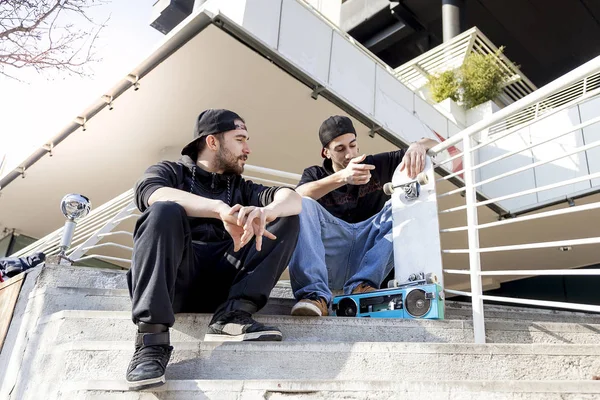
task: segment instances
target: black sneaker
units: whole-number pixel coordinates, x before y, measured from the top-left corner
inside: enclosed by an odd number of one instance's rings
[[[225,314],[217,321],[209,325],[208,330],[203,341],[216,341],[220,342],[229,341],[282,341],[282,333],[278,328],[266,326],[256,321],[252,318],[250,313],[239,310],[235,310]]]
[[[169,337],[169,332],[164,332],[160,333],[137,333],[135,351],[127,371],[126,378],[131,390],[138,390],[159,386],[165,383],[165,371],[171,355],[173,348],[170,344]]]

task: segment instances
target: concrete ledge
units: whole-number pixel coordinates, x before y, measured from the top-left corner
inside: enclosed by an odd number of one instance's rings
[[[367,319],[327,317],[319,318],[266,315],[257,315],[255,319],[268,325],[278,326],[282,331],[286,341],[327,342],[337,341],[352,342],[368,341],[375,342],[418,342],[473,343],[472,326],[471,321],[455,320],[437,321],[433,320]],[[39,323],[39,333],[49,336],[48,340],[54,344],[64,343],[68,341],[110,340],[132,340],[136,330],[131,321],[130,312],[94,311],[61,311],[41,319]],[[486,325],[488,343],[520,343],[595,344],[600,342],[600,325],[563,323],[491,320]],[[203,340],[211,314],[178,314],[171,335],[173,341],[186,341]]]
[[[325,391],[365,393],[363,392],[393,392],[397,393],[406,392],[463,392],[530,393],[550,394],[548,393],[600,394],[600,382],[594,381],[457,381],[429,381],[425,382],[340,380],[191,380],[169,380],[164,386],[150,390],[144,391],[148,393],[218,391],[239,393],[245,390],[261,390],[269,392],[290,393],[307,393]],[[88,381],[72,381],[63,385],[62,393],[77,391],[128,391],[127,383],[123,380],[90,380]]]
[[[442,380],[591,380],[600,370],[600,345],[527,345],[493,344],[484,345],[429,343],[314,343],[286,341],[269,343],[216,343],[188,342],[172,343],[175,349],[167,373],[167,379],[262,379],[266,377],[285,380],[302,378],[308,380],[396,380],[429,382]],[[106,341],[102,342],[74,342],[55,346],[45,357],[44,375],[50,380],[53,372],[65,380],[122,379],[133,351],[133,342]]]
[[[36,295],[43,294],[45,288],[49,294],[83,296],[92,298],[96,296],[111,296],[128,298],[125,308],[120,302],[118,308],[113,309],[123,311],[129,309],[128,294],[125,276],[125,271],[112,270],[83,267],[71,267],[46,265],[43,269],[35,291]],[[600,314],[554,310],[486,304],[484,308],[486,318],[499,319],[562,322],[589,323],[600,324]],[[279,281],[273,290],[270,297],[269,309],[261,312],[272,314],[288,314],[295,301],[288,281]],[[446,301],[446,318],[451,319],[472,319],[472,314],[471,304],[466,303]],[[94,309],[90,306],[83,308],[84,301],[80,307],[74,306],[61,309]],[[94,305],[104,307],[102,303]],[[51,292],[49,288],[55,288]],[[51,312],[60,311],[56,309]]]

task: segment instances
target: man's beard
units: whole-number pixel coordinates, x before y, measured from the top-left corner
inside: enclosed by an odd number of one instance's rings
[[[230,151],[224,147],[220,147],[217,156],[216,161],[217,165],[217,169],[222,169],[224,174],[233,174],[240,175],[244,172],[244,167],[239,164],[239,160],[247,160],[247,156],[244,155],[237,157]]]

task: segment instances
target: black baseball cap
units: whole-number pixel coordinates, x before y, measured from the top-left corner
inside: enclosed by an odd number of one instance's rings
[[[325,159],[324,149],[332,140],[339,136],[350,133],[354,134],[356,137],[356,131],[349,117],[343,116],[331,116],[323,122],[319,130],[319,138],[323,147],[322,146],[321,155]]]
[[[209,109],[202,112],[198,117],[195,124],[193,140],[184,147],[181,152],[182,155],[191,155],[196,153],[196,146],[195,144],[197,140],[206,136],[223,132],[234,130],[241,128],[245,129],[245,125],[240,126],[235,124],[235,120],[240,120],[245,123],[245,121],[236,113],[232,111],[224,109]]]

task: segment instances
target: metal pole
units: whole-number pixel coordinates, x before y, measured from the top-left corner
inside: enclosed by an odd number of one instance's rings
[[[460,12],[462,4],[462,0],[442,0],[442,11],[443,33],[443,43],[447,42],[453,38],[461,33]]]
[[[482,283],[480,274],[481,266],[479,248],[478,221],[476,202],[476,190],[474,186],[474,173],[471,169],[473,162],[473,156],[471,152],[471,138],[466,135],[463,139],[464,153],[463,153],[465,192],[468,231],[468,240],[470,276],[472,299],[473,327],[475,343],[485,343],[485,329],[482,293]]]

